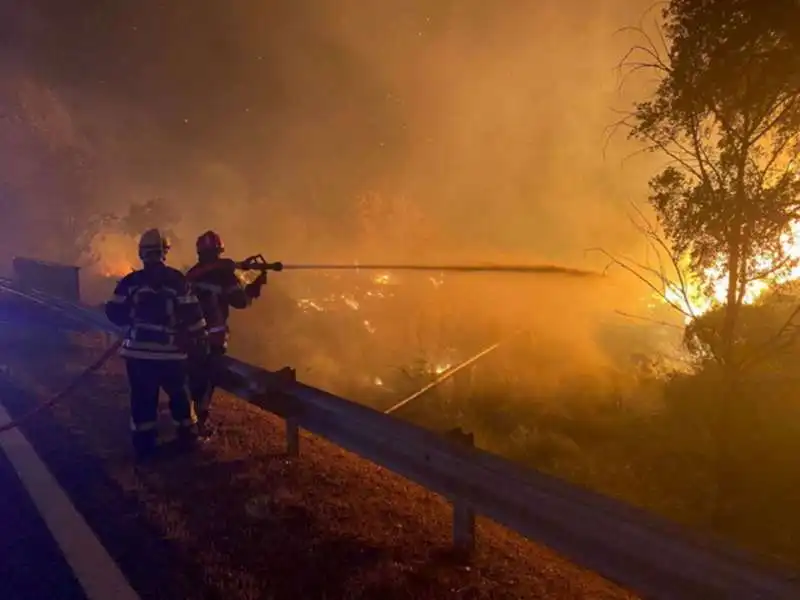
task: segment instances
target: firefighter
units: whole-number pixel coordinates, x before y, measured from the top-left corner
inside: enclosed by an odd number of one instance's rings
[[[253,282],[243,285],[236,272],[236,262],[221,257],[225,249],[221,238],[215,231],[207,231],[197,238],[196,245],[198,261],[186,274],[192,290],[199,299],[208,328],[209,354],[204,358],[189,361],[189,382],[191,395],[198,416],[199,434],[206,439],[211,433],[208,424],[209,412],[214,389],[214,373],[220,358],[227,353],[229,334],[228,320],[230,308],[243,309],[249,307],[254,299],[260,297],[261,290],[266,281],[266,273],[262,272]]]
[[[188,392],[187,359],[190,352],[194,355],[207,351],[206,325],[198,300],[181,272],[164,264],[170,246],[168,240],[158,229],[150,229],[141,236],[138,251],[144,267],[127,275],[119,281],[110,300],[105,305],[106,316],[116,325],[128,329],[119,353],[125,360],[130,390],[132,442],[137,459],[146,459],[155,452],[157,439],[157,416],[160,388],[169,396],[169,408],[177,429],[177,439],[180,446],[189,448],[197,438],[196,419]]]

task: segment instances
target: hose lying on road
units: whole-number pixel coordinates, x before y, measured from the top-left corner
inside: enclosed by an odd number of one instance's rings
[[[87,378],[105,365],[116,352],[122,343],[122,339],[119,339],[106,350],[95,362],[90,365],[64,388],[49,399],[30,411],[18,418],[0,425],[0,433],[16,428],[46,410],[55,406],[81,385]]]

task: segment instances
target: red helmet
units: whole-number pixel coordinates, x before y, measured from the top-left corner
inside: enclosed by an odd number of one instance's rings
[[[211,252],[222,253],[224,250],[224,244],[220,236],[216,232],[209,230],[198,237],[196,243],[196,248],[198,253],[204,253]]]

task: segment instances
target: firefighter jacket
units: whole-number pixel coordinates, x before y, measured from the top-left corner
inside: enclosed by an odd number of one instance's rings
[[[112,297],[105,305],[106,316],[116,325],[129,328],[120,350],[120,355],[127,358],[158,360],[181,360],[187,358],[189,352],[207,343],[206,325],[197,297],[193,294],[184,274],[159,262],[127,275],[117,284]]]
[[[209,262],[201,262],[193,266],[187,273],[187,278],[194,293],[198,298],[208,327],[209,343],[212,349],[226,350],[229,338],[228,320],[231,308],[242,309],[249,307],[257,293],[253,284],[244,285],[237,275],[234,261],[227,259],[219,259]]]

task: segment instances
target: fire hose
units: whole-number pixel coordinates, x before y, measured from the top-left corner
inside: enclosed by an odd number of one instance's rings
[[[489,346],[472,356],[448,369],[435,379],[417,391],[385,410],[383,414],[391,414],[423,395],[432,389],[437,387],[445,382],[459,372],[497,349],[525,331],[521,329],[516,331],[509,336]]]
[[[122,343],[122,339],[119,339],[107,349],[103,353],[99,358],[85,369],[65,387],[54,395],[49,399],[23,415],[6,423],[0,425],[0,433],[14,429],[27,422],[47,409],[52,408],[63,400],[84,382],[91,375],[103,367],[112,357],[116,352]]]

